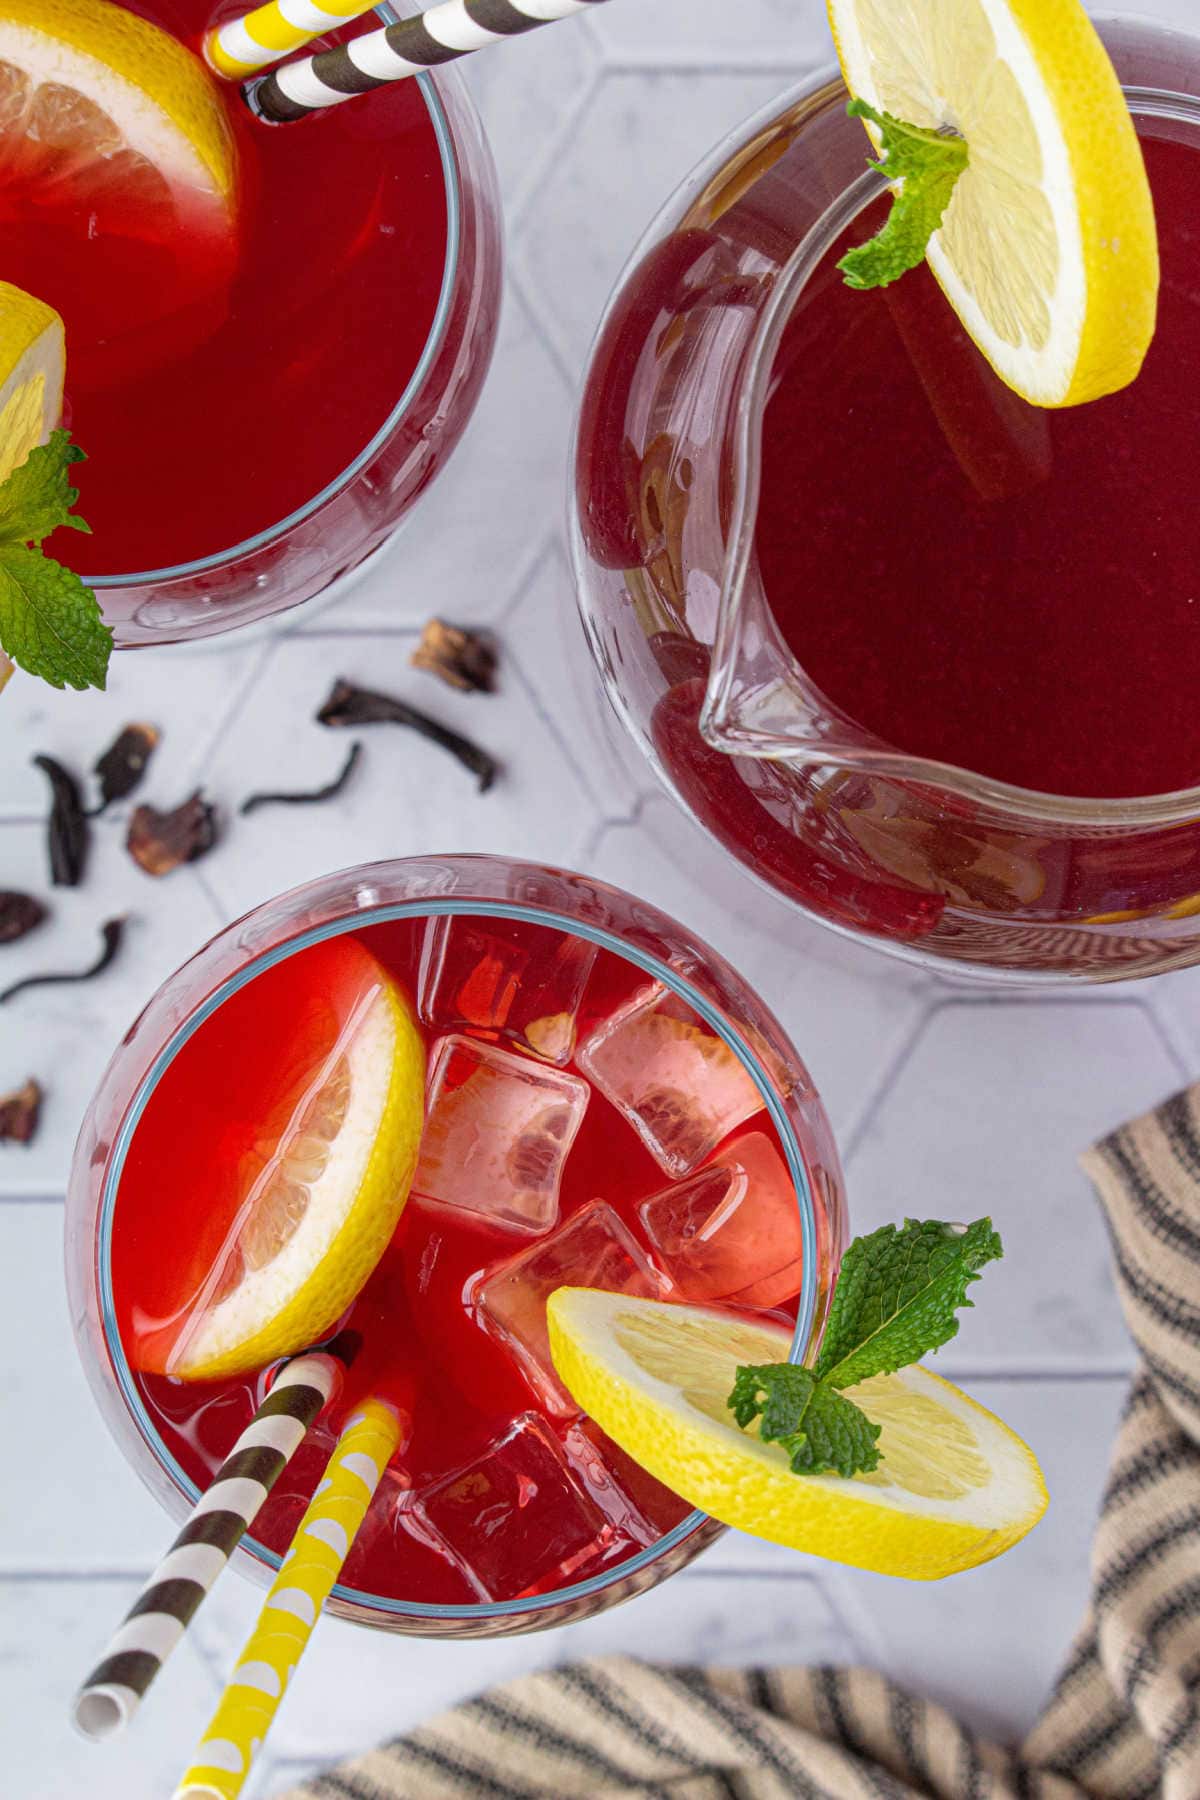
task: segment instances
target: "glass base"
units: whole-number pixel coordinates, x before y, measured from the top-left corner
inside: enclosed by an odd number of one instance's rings
[[[308,624],[360,586],[386,559],[403,533],[407,520],[402,520],[388,537],[355,566],[333,580],[327,588],[285,611],[256,619],[209,636],[181,640],[172,646],[172,654],[198,656],[218,654],[230,648],[231,641],[239,645],[275,638]]]

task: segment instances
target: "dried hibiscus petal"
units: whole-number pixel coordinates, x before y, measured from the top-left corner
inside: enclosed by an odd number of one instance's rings
[[[16,890],[0,891],[0,944],[14,942],[25,936],[44,920],[47,910],[43,903],[31,895]]]
[[[242,815],[247,815],[263,806],[278,804],[293,805],[319,803],[337,797],[344,789],[351,777],[361,755],[361,743],[354,742],[338,775],[329,783],[316,789],[296,791],[272,791],[258,792],[248,796],[239,809]]]
[[[90,834],[79,786],[74,776],[54,759],[46,755],[36,755],[32,761],[47,775],[52,791],[52,805],[48,825],[48,847],[52,884],[56,886],[77,886],[82,878],[87,856]]]
[[[125,726],[113,743],[97,761],[93,768],[100,788],[100,801],[93,815],[102,812],[111,803],[128,795],[139,785],[160,738],[158,729],[144,722]]]
[[[410,659],[412,667],[428,671],[459,691],[494,691],[497,654],[493,641],[485,634],[453,626],[434,617],[425,625],[419,645]]]
[[[0,1097],[0,1142],[12,1142],[28,1145],[37,1133],[44,1090],[32,1076],[19,1089]]]
[[[481,793],[491,786],[500,768],[496,760],[474,743],[415,708],[390,696],[358,687],[339,679],[316,716],[319,723],[333,727],[355,727],[378,723],[397,724],[414,730],[450,753],[476,775]]]
[[[124,919],[118,918],[107,922],[101,927],[102,949],[97,961],[82,971],[50,972],[24,977],[0,992],[0,1005],[26,990],[37,987],[89,981],[102,974],[114,960],[119,950],[124,934]]]
[[[186,862],[193,861],[207,853],[217,840],[215,807],[203,799],[202,791],[198,790],[176,809],[163,812],[145,804],[138,806],[131,817],[126,842],[130,855],[150,876],[163,877]]]

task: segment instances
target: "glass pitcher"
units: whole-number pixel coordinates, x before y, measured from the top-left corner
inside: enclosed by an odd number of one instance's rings
[[[786,95],[728,139],[671,200],[626,270],[594,344],[577,430],[571,515],[574,559],[586,632],[613,705],[669,789],[728,852],[808,915],[904,957],[1002,981],[1117,980],[1200,961],[1200,789],[1119,800],[1060,798],[906,753],[865,731],[826,698],[786,644],[763,588],[755,550],[763,417],[786,328],[833,243],[885,186],[865,165],[862,125],[846,116],[846,88],[828,75]],[[1140,133],[1194,144],[1200,169],[1200,39],[1142,22],[1102,27]]]

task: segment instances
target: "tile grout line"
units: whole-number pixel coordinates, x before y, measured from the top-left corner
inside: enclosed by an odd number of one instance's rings
[[[839,1153],[844,1168],[848,1174],[854,1158],[864,1142],[872,1122],[913,1058],[939,1008],[938,1003],[924,1004],[853,1121],[841,1137]]]

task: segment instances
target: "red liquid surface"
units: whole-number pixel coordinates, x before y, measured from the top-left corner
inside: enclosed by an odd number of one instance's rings
[[[673,1184],[619,1110],[594,1086],[563,1169],[558,1220],[549,1233],[516,1232],[476,1213],[422,1198],[420,1175],[388,1251],[340,1325],[361,1335],[361,1347],[336,1406],[319,1422],[282,1476],[255,1527],[254,1537],[279,1553],[286,1549],[350,1405],[371,1391],[394,1396],[411,1409],[411,1435],[385,1477],[344,1573],[352,1588],[408,1601],[462,1603],[548,1591],[618,1564],[676,1525],[690,1509],[625,1457],[562,1393],[554,1398],[507,1341],[485,1330],[476,1285],[488,1272],[549,1238],[602,1199],[630,1234],[644,1262],[651,1246],[638,1207]],[[265,1392],[266,1372],[216,1382],[186,1383],[160,1373],[162,1321],[197,1293],[238,1202],[238,1169],[306,1068],[321,1060],[336,1035],[337,985],[322,964],[316,990],[310,961],[333,945],[295,955],[233,997],[191,1037],[155,1090],[132,1142],[115,1208],[112,1269],[119,1330],[140,1390],[167,1447],[197,1485],[206,1485]],[[578,996],[578,1043],[646,987],[646,978],[622,959],[600,952]],[[413,995],[430,961],[423,923],[369,927],[344,943],[361,943]],[[448,1030],[493,1043],[501,1034],[462,1019],[489,984],[466,978],[437,989],[443,1014],[425,1027],[431,1047]],[[771,1292],[754,1286],[754,1302],[785,1309],[800,1281],[800,1265],[783,1249]],[[682,1258],[629,1290],[689,1298],[686,1245]],[[743,1140],[773,1133],[761,1110],[745,1116],[702,1166],[729,1155]],[[538,927],[504,927],[500,955],[519,957],[539,940],[575,943]],[[790,1182],[780,1203],[778,1239],[787,1245],[798,1229]],[[516,1421],[517,1437],[495,1465],[480,1462]],[[520,1015],[520,989],[499,983],[510,1026]],[[750,1290],[763,1268],[748,1263],[725,1284]],[[574,1267],[564,1249],[562,1281],[595,1281],[592,1268]],[[509,1039],[504,1046],[541,1074],[544,1068]],[[761,1255],[761,1232],[753,1248],[740,1238],[737,1256]],[[463,921],[485,933],[493,921]],[[537,1007],[555,1000],[543,985]],[[711,1284],[711,1259],[698,1277]]]
[[[868,235],[862,221],[827,259],[780,347],[778,384],[766,412],[757,546],[766,591],[785,637],[808,674],[841,712],[893,746],[1044,792],[1106,797],[1161,793],[1200,783],[1200,337],[1200,152],[1181,143],[1150,139],[1143,143],[1157,210],[1164,273],[1158,331],[1140,378],[1124,392],[1088,406],[1051,413],[1027,408],[989,375],[925,268],[885,293],[852,293],[832,266],[847,244]]]
[[[49,301],[65,319],[67,347],[66,419],[90,460],[80,474],[80,510],[95,532],[85,550],[90,575],[134,573],[220,552],[280,521],[321,491],[361,451],[388,416],[419,361],[433,321],[446,257],[446,206],[442,164],[425,101],[416,82],[402,82],[284,130],[253,121],[233,85],[220,90],[238,144],[239,187],[233,280],[224,280],[210,239],[181,232],[169,218],[150,212],[131,223],[127,206],[108,214],[62,179],[52,205],[12,166],[0,173],[0,276]],[[213,15],[212,0],[131,0],[129,7],[194,46]],[[72,533],[53,546],[76,567],[83,550]]]

